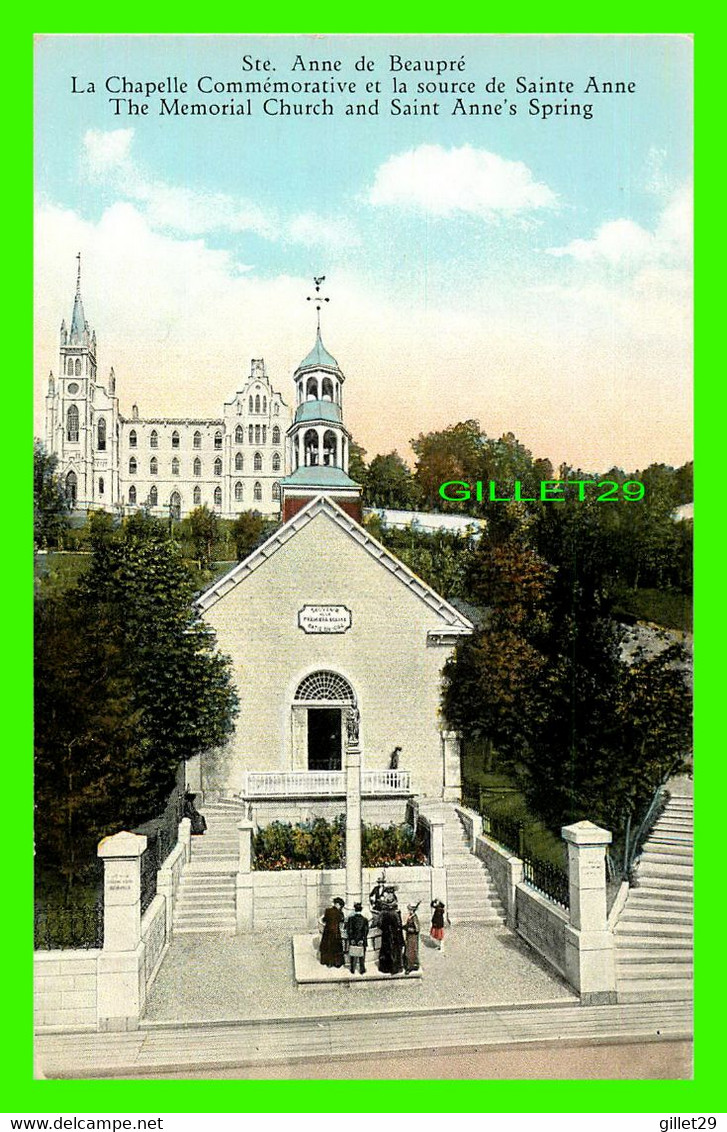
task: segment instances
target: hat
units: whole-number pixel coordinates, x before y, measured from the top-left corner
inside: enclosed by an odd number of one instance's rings
[[[407,905],[407,909],[412,912],[415,912],[418,905],[411,903]]]
[[[362,903],[358,902],[354,904],[354,911],[358,912],[362,911]]]
[[[332,902],[335,905],[340,905],[340,907],[344,907],[345,906],[345,902],[343,899],[339,898],[334,898]]]

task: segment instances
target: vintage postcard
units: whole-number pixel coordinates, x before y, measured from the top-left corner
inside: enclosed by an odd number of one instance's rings
[[[692,557],[692,40],[680,35],[229,35],[45,35],[35,45],[35,440],[36,745],[35,1060],[39,1079],[691,1079],[692,1071],[693,780],[691,751]]]

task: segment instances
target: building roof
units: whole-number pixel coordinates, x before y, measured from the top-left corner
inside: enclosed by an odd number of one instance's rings
[[[403,529],[410,527],[425,533],[444,531],[460,534],[470,533],[478,539],[488,524],[485,519],[460,514],[428,512],[387,508],[372,508],[366,510],[366,515],[376,515],[386,528]]]
[[[315,345],[308,355],[299,365],[296,372],[308,368],[314,368],[323,367],[339,369],[336,359],[327,351],[322,342],[319,329],[317,333]]]
[[[341,408],[336,404],[326,400],[311,400],[303,403],[297,408],[294,419],[296,423],[302,422],[325,421],[340,424],[342,420]]]
[[[355,482],[341,468],[327,465],[316,465],[314,466],[301,466],[292,473],[279,481],[283,485],[290,487],[305,487],[325,489],[340,487],[350,488],[360,486]]]
[[[446,623],[448,634],[467,636],[473,631],[472,622],[422,580],[330,499],[324,496],[316,496],[246,559],[239,563],[201,594],[197,603],[202,612],[207,610],[270,558],[292,538],[318,516],[323,514],[393,575]]]

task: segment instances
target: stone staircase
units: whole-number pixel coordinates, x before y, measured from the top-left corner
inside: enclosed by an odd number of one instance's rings
[[[485,864],[472,854],[461,822],[454,807],[450,805],[440,811],[444,821],[444,861],[447,877],[447,910],[452,923],[472,922],[487,923],[505,923],[505,912],[489,872]]]
[[[207,821],[207,830],[204,835],[192,837],[192,852],[191,859],[184,871],[174,911],[173,928],[174,933],[213,933],[234,934],[236,930],[236,875],[238,867],[239,839],[237,824],[244,815],[243,805],[230,801],[206,804],[201,810]]]
[[[630,890],[623,910],[615,928],[617,995],[619,1002],[690,1001],[692,996],[693,958],[693,799],[686,791],[685,780],[677,780],[667,806],[655,824],[645,844],[635,872],[635,883]]]

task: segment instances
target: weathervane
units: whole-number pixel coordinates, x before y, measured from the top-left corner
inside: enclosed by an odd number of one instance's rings
[[[77,276],[77,292],[80,293],[81,267],[81,255],[80,250],[76,257],[78,261]]]
[[[328,297],[321,295],[321,284],[326,280],[324,275],[319,277],[314,277],[314,281],[316,294],[313,296],[308,296],[306,301],[313,301],[316,303],[317,321],[317,330],[319,334],[321,326],[320,321],[320,313],[322,304],[331,301]]]

